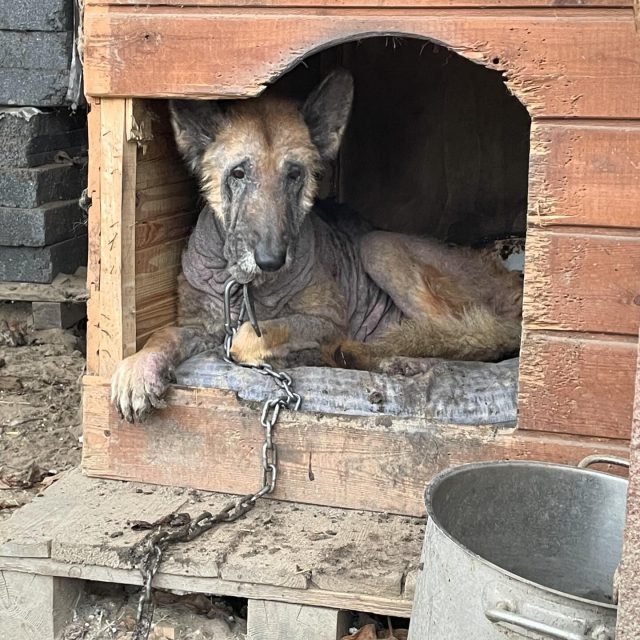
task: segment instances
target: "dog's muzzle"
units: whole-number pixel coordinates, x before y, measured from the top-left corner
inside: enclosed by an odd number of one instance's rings
[[[286,262],[287,250],[287,246],[271,245],[268,243],[259,243],[254,252],[254,258],[257,265],[262,271],[274,272],[280,269]]]

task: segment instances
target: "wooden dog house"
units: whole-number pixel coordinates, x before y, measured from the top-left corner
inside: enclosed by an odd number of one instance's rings
[[[279,473],[275,498],[309,505],[274,504],[268,519],[257,507],[244,521],[241,535],[230,525],[167,558],[154,584],[168,589],[249,597],[249,639],[286,638],[287,620],[313,630],[304,637],[341,638],[341,608],[408,617],[419,566],[424,487],[436,472],[453,464],[490,459],[539,459],[573,464],[592,452],[626,456],[630,438],[640,305],[640,40],[634,0],[131,0],[85,0],[82,46],[90,114],[89,317],[84,403],[84,470],[87,475],[245,494],[258,488],[261,444],[260,403],[220,388],[173,387],[168,408],[133,426],[119,419],[110,402],[110,377],[119,361],[136,351],[153,331],[176,320],[176,284],[181,250],[198,213],[198,190],[178,159],[167,116],[165,98],[221,99],[254,97],[276,80],[293,93],[304,94],[323,72],[339,63],[353,70],[360,93],[339,164],[325,189],[349,200],[376,224],[470,243],[526,231],[524,327],[520,360],[517,422],[462,424],[436,416],[352,415],[326,410],[283,414],[277,426]],[[0,538],[0,566],[10,597],[0,602],[0,626],[17,640],[54,637],[64,614],[72,612],[81,580],[140,584],[140,575],[126,558],[136,536],[127,523],[143,517],[151,521],[189,502],[181,489],[144,487],[83,477],[76,472],[54,485],[43,499],[21,509]],[[237,548],[237,534],[259,554],[259,563]],[[213,511],[228,498],[196,494]],[[342,554],[332,567],[322,562],[334,551]],[[266,624],[267,617],[282,622],[275,631]]]
[[[640,312],[640,216],[638,170],[640,166],[640,42],[631,1],[556,2],[534,0],[487,3],[474,0],[340,0],[184,1],[90,0],[84,8],[86,91],[91,105],[89,313],[88,364],[84,398],[85,437],[84,470],[91,475],[195,486],[236,493],[254,489],[260,430],[256,407],[223,390],[175,388],[170,394],[170,407],[141,426],[122,423],[109,404],[109,378],[119,360],[134,352],[152,331],[175,318],[175,280],[181,248],[196,214],[196,191],[176,156],[163,104],[153,99],[179,96],[193,99],[252,97],[309,55],[336,45],[380,35],[419,38],[430,48],[435,43],[487,69],[500,72],[508,89],[531,117],[529,164],[523,346],[521,351],[518,426],[508,429],[452,425],[421,419],[362,418],[310,413],[284,418],[278,430],[282,472],[277,497],[297,501],[416,514],[422,513],[422,492],[431,475],[448,465],[482,459],[534,458],[572,463],[592,452],[626,453],[630,431],[637,334]],[[506,132],[502,146],[514,145],[514,137]],[[462,107],[454,94],[448,105]]]

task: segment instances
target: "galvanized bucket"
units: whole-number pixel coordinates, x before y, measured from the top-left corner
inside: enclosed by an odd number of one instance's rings
[[[620,477],[587,469],[590,463],[604,461],[629,466],[625,460],[592,456],[576,467],[534,462],[495,462],[464,465],[442,472],[429,486],[425,497],[429,518],[422,557],[423,567],[417,587],[408,640],[503,640],[507,638],[525,638],[567,640],[612,640],[615,635],[616,607],[613,596],[614,574],[621,557],[628,481]]]

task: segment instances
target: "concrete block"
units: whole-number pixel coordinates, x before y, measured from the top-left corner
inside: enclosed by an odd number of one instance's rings
[[[86,185],[86,167],[73,164],[51,164],[33,168],[0,168],[0,207],[29,208],[34,208],[46,203],[64,200],[71,200],[78,199]]]
[[[58,302],[32,302],[33,326],[34,330],[42,330],[59,328],[64,329],[70,328],[86,317],[86,303]]]
[[[0,31],[0,69],[32,69],[65,70],[69,69],[73,47],[73,35],[72,31],[62,32],[18,31]]]
[[[82,109],[74,113],[64,108],[53,111],[44,112],[32,107],[9,107],[0,109],[0,167],[31,167],[51,163],[60,151],[64,151],[70,156],[86,155],[87,144],[86,115]]]
[[[9,105],[29,105],[41,107],[54,107],[68,104],[66,97],[69,81],[69,70],[32,69],[0,69],[0,104]]]
[[[0,280],[4,281],[21,282],[50,283],[58,273],[74,273],[81,265],[86,265],[88,240],[84,235],[42,248],[24,247],[0,247]]]
[[[77,200],[72,200],[52,203],[47,203],[36,208],[26,209],[0,207],[0,246],[20,246],[41,247],[49,245],[87,233],[86,222],[86,214],[80,207]]]
[[[73,29],[73,0],[4,0],[0,5],[0,30],[48,31],[56,31]]]

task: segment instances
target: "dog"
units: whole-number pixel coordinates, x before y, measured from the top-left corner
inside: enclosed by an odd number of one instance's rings
[[[224,337],[223,289],[230,276],[240,283],[251,283],[262,334],[259,338],[248,321],[240,327],[233,341],[232,356],[241,363],[291,365],[302,354],[312,354],[306,364],[323,364],[373,370],[387,357],[495,360],[517,351],[520,339],[522,284],[519,274],[510,273],[491,252],[448,246],[437,240],[374,230],[343,209],[324,209],[315,203],[323,168],[336,159],[350,113],[353,97],[353,79],[346,70],[338,69],[329,74],[302,104],[267,93],[255,99],[232,101],[170,101],[170,113],[177,146],[187,165],[198,179],[206,202],[182,256],[177,326],[157,330],[139,352],[120,363],[112,379],[112,399],[121,415],[130,422],[142,420],[152,409],[164,406],[163,396],[174,377],[175,367],[189,357],[220,345]]]

